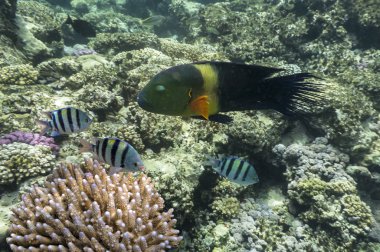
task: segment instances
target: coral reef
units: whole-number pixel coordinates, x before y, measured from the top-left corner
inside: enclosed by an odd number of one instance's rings
[[[127,140],[139,151],[157,191],[165,201],[165,205],[176,209],[178,229],[183,230],[184,238],[180,250],[191,251],[380,251],[380,206],[380,162],[379,37],[379,1],[321,0],[254,1],[244,0],[166,0],[162,1],[144,0],[75,0],[19,1],[16,15],[16,0],[0,1],[0,133],[5,134],[16,130],[37,131],[36,119],[43,119],[42,112],[74,105],[88,111],[94,119],[91,128],[74,136],[58,138],[61,159],[78,163],[86,157],[78,152],[80,139],[113,136]],[[235,120],[229,125],[147,113],[136,104],[136,94],[155,74],[171,66],[203,60],[241,62],[266,65],[286,69],[286,74],[309,72],[323,79],[326,89],[324,104],[303,117],[287,117],[273,111],[245,111],[227,113]],[[102,171],[91,175],[85,165],[74,174],[74,165],[60,166],[68,172],[55,172],[44,188],[34,186],[31,193],[27,192],[30,185],[42,180],[55,161],[52,151],[49,147],[21,141],[0,145],[0,180],[6,183],[1,186],[0,205],[8,205],[0,210],[0,237],[4,235],[5,219],[13,202],[5,198],[17,189],[9,184],[18,184],[32,176],[31,180],[16,190],[26,192],[23,206],[34,214],[32,219],[20,218],[24,223],[12,228],[21,232],[11,238],[17,249],[35,245],[26,243],[31,239],[36,243],[62,238],[65,247],[86,243],[90,232],[72,228],[78,223],[88,223],[97,230],[104,226],[98,217],[117,232],[120,242],[124,239],[117,217],[110,217],[94,193],[104,187],[98,183],[104,178]],[[240,187],[220,177],[202,163],[206,155],[239,155],[253,162],[261,181],[253,187]],[[93,38],[80,38],[68,24],[64,24],[68,14],[87,21],[96,28],[97,36]],[[88,197],[93,202],[74,200],[77,175],[92,178],[94,186],[78,197]],[[63,232],[48,236],[44,233],[57,226],[66,226],[73,236],[70,245]],[[112,182],[141,183],[147,177],[116,176],[109,178]],[[88,207],[81,215],[81,220],[71,218],[81,202]],[[113,243],[98,237],[108,235],[99,231],[91,245]],[[149,17],[161,17],[164,21],[158,25],[146,24],[143,20]],[[70,221],[53,223],[48,215],[57,220],[67,215]],[[99,206],[98,216],[90,223],[92,216],[98,209],[94,202]],[[32,222],[37,226],[28,234],[21,227],[33,229]],[[142,246],[143,241],[132,239],[134,245]],[[113,197],[119,193],[117,186],[113,190]],[[52,198],[55,192],[62,203]],[[49,167],[41,168],[46,160]]]
[[[286,177],[288,181],[288,192],[290,200],[290,211],[304,221],[311,224],[318,224],[320,228],[328,226],[330,228],[325,228],[325,232],[333,232],[336,236],[335,242],[348,249],[355,245],[360,237],[365,237],[370,231],[373,221],[373,217],[369,208],[359,197],[354,180],[346,173],[345,169],[349,160],[348,156],[340,152],[327,143],[327,138],[318,138],[308,146],[297,144],[293,144],[287,147],[280,145],[275,146],[274,150],[276,154],[280,156],[286,166]]]
[[[42,135],[28,132],[19,131],[15,131],[15,132],[10,133],[0,137],[0,145],[11,144],[15,142],[25,143],[31,145],[41,145],[49,147],[53,152],[58,152],[59,150],[59,146],[55,144],[54,139],[55,138],[43,136]]]
[[[38,76],[38,71],[37,71],[30,65],[14,65],[10,66],[4,67],[0,69],[0,84],[3,85],[28,85],[35,84],[37,80]]]
[[[182,239],[173,227],[177,221],[173,217],[173,208],[166,212],[162,211],[164,206],[164,201],[154,188],[150,178],[145,175],[141,175],[134,179],[132,174],[127,175],[119,174],[108,176],[104,168],[95,161],[88,160],[82,165],[61,164],[48,178],[45,187],[33,187],[31,192],[23,195],[21,205],[13,210],[14,214],[11,220],[10,237],[6,239],[13,251],[23,251],[27,249],[61,249],[75,251],[87,250],[136,251],[160,251],[177,246]]]
[[[17,13],[19,14],[17,21],[19,27],[18,36],[22,40],[24,53],[35,63],[39,63],[45,59],[62,55],[63,44],[61,26],[64,20],[55,14],[53,9],[47,5],[36,1],[21,1],[17,7]]]
[[[18,192],[16,191],[12,191],[14,192],[6,192],[8,193],[2,192],[0,195],[0,248],[3,249],[5,245],[4,245],[6,237],[8,236],[8,231],[7,233],[10,223],[10,218],[12,214],[12,213],[11,209],[15,207],[16,207],[17,203],[19,203],[18,196]]]
[[[0,145],[0,185],[5,185],[14,183],[19,184],[23,179],[34,176],[46,174],[51,171],[54,167],[56,162],[56,157],[49,146],[41,145],[32,145],[24,143],[16,142],[8,144]]]
[[[37,68],[39,72],[39,82],[44,83],[50,83],[61,79],[70,77],[70,76],[79,72],[82,70],[81,65],[80,63],[75,60],[76,59],[70,58],[65,57],[63,58],[55,59],[51,59],[38,64]]]
[[[96,51],[100,53],[115,55],[120,52],[141,49],[145,47],[149,47],[156,48],[159,44],[157,36],[151,33],[136,32],[138,33],[112,33],[112,35],[105,33],[98,34],[95,40],[91,41],[92,42],[88,45]]]

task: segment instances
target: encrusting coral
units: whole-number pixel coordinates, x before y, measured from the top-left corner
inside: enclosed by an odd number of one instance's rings
[[[5,85],[30,85],[34,84],[37,80],[38,76],[38,71],[36,71],[31,65],[25,64],[21,64],[23,65],[16,65],[4,67],[0,69],[0,84]]]
[[[26,143],[15,142],[13,143],[0,145],[0,185],[19,184],[23,180],[30,177],[46,174],[52,170],[56,163],[56,158],[49,146],[39,145],[34,146]]]
[[[7,241],[13,251],[48,251],[164,251],[178,245],[182,238],[178,235],[179,231],[172,228],[177,221],[173,218],[173,208],[163,213],[164,201],[154,188],[150,178],[143,174],[135,178],[131,173],[127,175],[121,174],[107,175],[106,171],[97,161],[87,160],[84,165],[62,164],[48,177],[44,187],[33,187],[31,192],[23,195],[21,205],[13,210],[14,214],[11,219],[10,236]]]
[[[16,142],[25,143],[31,145],[41,145],[49,147],[52,151],[57,152],[59,151],[59,146],[55,144],[54,139],[55,138],[49,137],[48,137],[38,134],[27,132],[20,131],[16,131],[5,135],[0,138],[0,145],[9,144]]]

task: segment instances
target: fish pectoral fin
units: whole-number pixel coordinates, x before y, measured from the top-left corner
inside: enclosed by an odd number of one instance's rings
[[[233,118],[227,115],[221,114],[217,114],[209,116],[209,119],[210,121],[224,124],[228,124],[233,122]]]
[[[118,173],[122,172],[123,169],[120,167],[114,167],[112,166],[109,171],[109,175],[117,174]]]
[[[55,130],[54,129],[51,133],[51,137],[56,137],[61,135],[59,131]]]
[[[204,95],[206,96],[200,96],[193,100],[190,104],[191,110],[196,113],[196,114],[201,116],[207,120],[208,120],[209,115],[208,110],[209,110],[208,107],[209,105],[208,96]]]
[[[209,115],[208,119],[202,116],[192,116],[191,118],[202,120],[207,120],[213,122],[224,124],[228,124],[233,122],[233,118],[229,116],[220,114],[215,114],[213,115]]]

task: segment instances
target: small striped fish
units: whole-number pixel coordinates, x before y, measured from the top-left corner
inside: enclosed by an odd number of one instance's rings
[[[224,177],[233,182],[237,183],[241,185],[249,185],[254,184],[260,182],[254,167],[249,162],[237,157],[231,156],[229,157],[223,157],[219,159],[215,159],[211,158],[207,163],[207,164],[211,165],[214,170],[220,175]]]
[[[128,142],[121,140],[117,138],[105,138],[101,139],[95,139],[93,144],[83,140],[81,142],[82,145],[81,152],[91,152],[95,154],[98,160],[99,160],[112,166],[110,173],[111,175],[115,173],[119,172],[124,168],[129,171],[135,171],[144,170],[144,166],[142,161],[138,153]]]
[[[79,132],[88,128],[92,121],[92,119],[84,112],[78,109],[70,107],[60,109],[50,112],[46,112],[46,115],[50,117],[51,121],[40,121],[42,120],[37,121],[41,128],[41,135],[43,135],[49,130],[51,130],[51,136],[56,136],[64,134],[68,134],[72,133]]]

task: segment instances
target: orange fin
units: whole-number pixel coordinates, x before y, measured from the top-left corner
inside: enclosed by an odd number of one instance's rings
[[[192,110],[193,111],[207,120],[208,120],[209,115],[208,110],[209,102],[208,100],[208,96],[204,95],[205,96],[200,96],[198,97],[190,103],[190,106]]]

